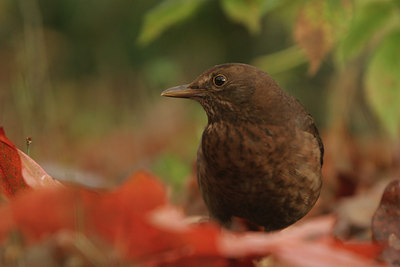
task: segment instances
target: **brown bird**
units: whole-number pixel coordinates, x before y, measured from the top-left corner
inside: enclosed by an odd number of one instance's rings
[[[198,183],[211,217],[215,218],[225,227],[230,228],[233,217],[243,218],[251,224],[263,226],[265,231],[270,231],[285,228],[300,219],[312,208],[319,196],[321,187],[321,171],[324,148],[321,139],[312,117],[296,99],[283,91],[275,81],[266,73],[250,65],[235,63],[214,66],[206,71],[190,84],[175,87],[162,91],[162,96],[194,99],[202,105],[208,116],[208,123],[203,133],[197,156]]]

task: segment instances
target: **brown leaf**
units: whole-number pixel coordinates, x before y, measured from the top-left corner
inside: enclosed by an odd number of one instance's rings
[[[370,238],[370,229],[371,219],[375,211],[382,193],[385,183],[379,182],[369,189],[359,190],[355,196],[343,198],[339,201],[335,203],[335,210],[338,216],[338,220],[335,226],[334,234],[337,238],[344,239],[355,238],[360,240]]]
[[[373,238],[375,241],[383,244],[385,248],[381,256],[387,263],[394,265],[400,265],[400,180],[394,180],[386,188],[383,194],[381,202],[372,219],[372,226]]]
[[[317,72],[325,55],[330,51],[333,45],[333,31],[332,26],[324,17],[324,10],[323,1],[312,1],[301,8],[296,20],[294,30],[294,39],[305,52],[310,63],[309,72],[312,76]]]

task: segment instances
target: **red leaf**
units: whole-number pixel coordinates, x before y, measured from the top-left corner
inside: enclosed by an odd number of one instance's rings
[[[175,234],[176,237],[182,239],[186,247],[190,247],[192,254],[213,256],[220,255],[220,252],[217,243],[217,239],[219,239],[221,230],[220,227],[213,223],[191,224],[188,223],[182,212],[171,206],[164,206],[152,212],[149,221],[158,228]]]
[[[11,222],[0,224],[0,238],[4,239],[6,233],[13,228],[18,228],[28,242],[36,242],[49,235],[64,229],[83,232],[92,235],[99,236],[111,243],[129,258],[137,258],[144,257],[149,254],[169,248],[178,243],[182,244],[181,240],[175,241],[172,235],[159,230],[148,222],[147,213],[157,207],[166,203],[166,195],[163,186],[149,174],[139,171],[124,184],[115,190],[108,193],[98,193],[87,189],[72,187],[45,187],[30,191],[17,197],[7,205],[0,208],[0,218],[12,218]]]
[[[341,240],[335,239],[330,239],[328,242],[332,244],[333,246],[347,250],[353,252],[366,258],[372,259],[376,259],[382,250],[381,246],[375,243],[358,242],[354,241],[350,242],[342,242]]]
[[[242,257],[252,255],[267,255],[271,254],[278,266],[330,266],[334,267],[339,266],[350,266],[355,267],[378,266],[375,262],[365,257],[360,256],[352,252],[336,246],[324,240],[331,233],[334,223],[334,219],[331,215],[325,217],[317,218],[310,220],[302,225],[295,225],[279,232],[267,233],[249,233],[241,235],[234,235],[230,234],[222,236],[220,246],[222,253],[227,257]]]
[[[188,223],[182,212],[171,206],[164,206],[152,212],[149,220],[158,230],[165,232],[167,239],[174,242],[168,249],[162,253],[155,254],[145,263],[156,266],[160,265],[167,266],[228,266],[228,261],[231,266],[241,266],[244,261],[239,261],[234,264],[222,255],[218,245],[221,235],[221,231],[220,227],[213,223],[193,224]],[[248,261],[247,264],[242,266],[249,266]]]
[[[0,242],[3,242],[5,238],[6,238],[9,231],[13,228],[14,222],[11,215],[11,209],[10,205],[2,205],[4,206],[0,206],[0,217],[1,215],[0,223]]]
[[[89,195],[84,195],[84,205],[85,209],[87,230],[93,233],[97,233],[110,242],[114,244],[127,255],[131,258],[135,258],[142,257],[149,253],[160,250],[173,245],[174,240],[165,240],[163,233],[148,223],[147,218],[148,212],[166,203],[166,195],[162,184],[149,174],[144,172],[138,172],[130,178],[123,185],[111,192],[94,199]]]
[[[334,217],[327,217],[311,220],[301,225],[291,227],[280,232],[270,233],[234,233],[222,230],[216,224],[208,223],[191,225],[177,209],[167,205],[167,198],[164,188],[160,182],[149,174],[144,172],[138,172],[116,189],[108,193],[100,193],[81,188],[67,187],[45,187],[30,191],[13,199],[7,204],[0,206],[0,218],[11,218],[0,223],[0,237],[4,238],[9,231],[16,228],[29,243],[37,242],[50,235],[66,230],[70,232],[83,234],[91,240],[104,240],[116,249],[117,254],[139,266],[190,266],[194,265],[213,266],[249,266],[253,259],[270,255],[275,264],[283,266],[376,266],[373,261],[354,253],[350,250],[325,241],[332,232]]]
[[[18,148],[17,150],[21,160],[22,174],[24,180],[26,184],[32,188],[36,188],[46,186],[61,186],[62,184],[58,181],[49,175],[32,159],[27,155],[20,150]]]
[[[169,260],[170,264],[175,263],[175,266],[196,260],[209,260],[209,266],[217,266],[221,264],[229,265],[234,263],[236,265],[245,264],[246,260],[267,256],[271,255],[275,264],[281,266],[363,266],[379,266],[371,259],[376,253],[367,257],[363,253],[359,253],[358,249],[364,249],[368,251],[372,245],[369,242],[358,245],[357,249],[349,245],[339,245],[332,241],[326,242],[325,240],[331,235],[335,219],[331,216],[322,217],[311,220],[301,225],[290,227],[280,232],[266,233],[253,232],[243,233],[234,233],[227,231],[219,232],[217,228],[209,224],[203,224],[195,227],[183,223],[183,216],[179,216],[170,209],[167,210],[155,211],[157,217],[152,219],[153,223],[164,229],[189,236],[193,234],[193,239],[185,239],[186,245],[195,251],[196,246],[191,241],[203,242],[200,248],[209,248],[209,251],[198,250],[189,256],[181,255],[176,257],[175,261]],[[156,258],[158,264],[163,261]],[[221,257],[226,261],[221,261]]]
[[[21,168],[21,160],[18,154],[17,150],[15,146],[5,135],[4,129],[0,126],[0,182],[1,190],[5,196],[9,197],[13,197],[17,192],[28,187],[22,177]]]
[[[79,190],[75,188],[53,187],[46,187],[31,191],[20,196],[10,203],[11,209],[11,214],[15,225],[21,232],[28,242],[35,242],[40,240],[44,237],[57,232],[62,229],[77,230],[78,224],[80,217]],[[0,213],[0,217],[8,216]]]

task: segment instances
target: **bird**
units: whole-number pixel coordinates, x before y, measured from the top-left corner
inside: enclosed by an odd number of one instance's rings
[[[259,226],[266,232],[279,230],[287,227],[305,216],[314,205],[320,194],[322,183],[321,169],[323,162],[324,146],[313,118],[298,100],[284,91],[267,73],[253,66],[240,63],[227,63],[212,67],[204,72],[191,83],[170,88],[162,92],[162,96],[178,98],[187,98],[199,102],[207,114],[208,122],[203,132],[197,152],[197,179],[199,188],[211,218],[220,223],[222,227],[230,229],[234,218],[244,219],[249,225]]]

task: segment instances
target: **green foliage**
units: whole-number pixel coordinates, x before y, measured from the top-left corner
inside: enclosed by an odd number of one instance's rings
[[[286,49],[270,54],[263,56],[258,57],[251,63],[263,70],[269,71],[267,72],[272,75],[286,71],[287,71],[297,66],[306,63],[307,59],[303,51],[297,46],[293,46]]]
[[[381,30],[385,23],[389,21],[393,12],[393,6],[391,2],[386,1],[374,1],[362,6],[355,6],[355,15],[352,21],[350,21],[350,26],[346,35],[338,47],[337,55],[339,63],[343,64],[356,57],[366,48],[373,37]]]
[[[196,12],[198,8],[205,0],[168,0],[163,2],[154,8],[149,11],[145,16],[144,23],[139,37],[138,38],[139,43],[144,44],[148,44],[160,35],[164,31],[168,28],[178,23],[183,21],[188,18]]]
[[[207,0],[166,0],[148,12],[145,16],[144,22],[138,41],[142,44],[148,44],[154,40],[168,28],[185,20],[194,15],[198,8]],[[228,17],[235,21],[244,25],[253,34],[260,32],[261,26],[261,17],[284,1],[276,0],[221,0],[220,2],[224,11]]]
[[[344,38],[347,34],[349,29],[349,25],[354,21],[354,3],[351,4],[350,1],[344,0],[327,0],[324,6],[323,15],[332,27],[334,31],[332,32],[334,41],[336,43]]]
[[[242,24],[247,27],[248,31],[254,34],[259,33],[261,28],[261,19],[264,14],[274,8],[278,3],[283,1],[273,0],[221,0],[221,4],[223,9],[227,16],[233,20]]]
[[[394,137],[396,137],[400,128],[400,107],[399,109],[400,98],[400,28],[386,37],[377,49],[372,57],[367,69],[367,72],[364,78],[367,99],[388,132]]]

